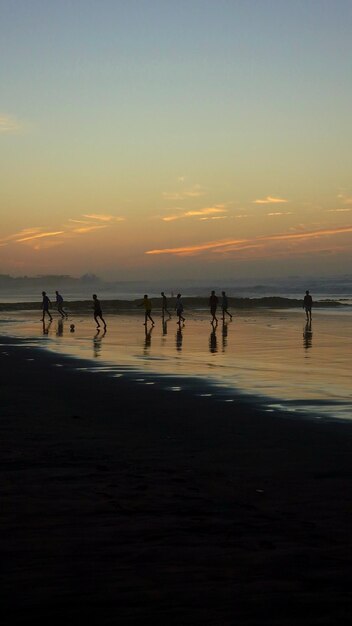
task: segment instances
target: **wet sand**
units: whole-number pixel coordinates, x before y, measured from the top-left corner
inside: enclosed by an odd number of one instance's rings
[[[231,403],[196,393],[196,386],[174,393],[159,385],[110,376],[104,371],[77,370],[77,361],[6,338],[1,339],[1,481],[2,485],[1,530],[3,624],[41,623],[144,624],[176,625],[346,624],[351,612],[351,546],[352,426],[349,422],[305,419],[277,412],[266,413],[251,400],[238,397]]]
[[[90,360],[98,365],[104,363],[112,372],[125,374],[126,370],[142,372],[153,380],[153,376],[183,377],[181,386],[185,387],[190,376],[197,376],[213,383],[212,392],[216,394],[232,393],[255,394],[267,408],[278,408],[297,413],[309,413],[317,417],[352,419],[351,363],[352,355],[352,311],[348,309],[337,313],[328,309],[315,311],[312,324],[307,327],[303,310],[275,311],[269,309],[242,312],[234,311],[234,319],[223,324],[220,319],[217,328],[211,325],[208,311],[187,311],[186,326],[179,328],[174,317],[163,324],[160,314],[155,314],[156,327],[143,327],[143,313],[107,315],[108,329],[106,333],[97,331],[91,314],[70,315],[68,320],[60,321],[55,311],[53,323],[42,326],[37,312],[13,312],[1,320],[1,334],[17,335],[35,346],[40,346],[56,352]],[[70,323],[75,323],[75,333],[70,332]]]

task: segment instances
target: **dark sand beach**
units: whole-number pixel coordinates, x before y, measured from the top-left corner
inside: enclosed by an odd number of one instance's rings
[[[22,341],[3,337],[0,357],[1,443],[1,587],[3,624],[19,623],[58,624],[90,623],[94,624],[227,625],[347,624],[351,613],[351,547],[352,423],[318,420],[265,411],[241,397],[233,403],[220,402],[216,397],[200,397],[189,390],[176,393],[101,373],[77,370],[77,361],[25,345]]]

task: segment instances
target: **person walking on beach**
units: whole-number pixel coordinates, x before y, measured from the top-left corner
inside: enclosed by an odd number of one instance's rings
[[[94,311],[93,315],[95,320],[97,324],[97,329],[99,329],[100,328],[99,319],[103,322],[104,328],[105,331],[107,327],[107,326],[102,314],[102,310],[100,302],[98,299],[96,294],[93,294],[93,303]]]
[[[177,294],[177,295],[175,307],[176,313],[178,317],[178,324],[181,325],[181,319],[184,325],[185,319],[183,316],[183,304],[181,298],[181,293]]]
[[[212,316],[211,324],[218,323],[218,320],[216,316],[216,312],[218,303],[218,298],[215,293],[215,291],[212,291],[209,300],[210,311]]]
[[[167,299],[164,292],[161,292],[162,300],[162,317],[164,317],[166,312],[169,317],[171,320],[171,315],[167,308]]]
[[[63,309],[63,298],[61,294],[60,295],[58,291],[55,292],[56,296],[57,311],[60,313],[62,318],[66,318],[67,320],[68,316],[67,314]]]
[[[45,291],[43,291],[42,294],[43,299],[42,300],[42,308],[43,314],[42,319],[41,321],[45,322],[45,317],[46,313],[49,317],[51,323],[52,319],[49,309],[52,305],[50,300]]]
[[[304,299],[303,304],[303,308],[305,309],[307,321],[311,321],[312,317],[312,303],[313,305],[312,297],[309,292],[309,290],[307,290]]]
[[[225,292],[226,291],[222,291],[222,300],[221,304],[222,308],[222,316],[223,322],[225,319],[225,314],[227,314],[230,318],[232,321],[232,313],[231,315],[228,311],[228,298]]]
[[[147,320],[149,319],[152,323],[153,327],[155,325],[154,321],[151,316],[152,303],[147,294],[145,294],[143,299],[143,303],[145,311],[145,320],[144,325],[147,325]]]

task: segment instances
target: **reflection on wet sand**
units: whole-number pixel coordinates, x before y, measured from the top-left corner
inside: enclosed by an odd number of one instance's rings
[[[234,324],[219,322],[217,329],[205,323],[204,312],[194,314],[187,328],[187,341],[184,341],[185,328],[177,323],[170,334],[168,325],[157,323],[154,328],[145,330],[142,336],[139,318],[124,314],[110,320],[109,331],[104,340],[103,351],[101,344],[104,335],[99,333],[92,342],[91,317],[82,315],[74,319],[74,335],[70,331],[70,323],[63,321],[63,337],[57,319],[51,325],[46,319],[44,324],[37,319],[36,312],[15,314],[14,319],[2,324],[3,333],[25,338],[47,349],[84,358],[98,356],[106,362],[139,369],[141,363],[140,356],[144,349],[143,371],[155,371],[162,375],[201,376],[213,378],[232,389],[237,389],[267,397],[303,404],[319,401],[319,407],[326,400],[324,412],[334,416],[352,416],[352,401],[350,385],[350,356],[352,352],[352,310],[339,314],[334,311],[320,312],[316,316],[314,333],[319,328],[319,341],[312,344],[312,322],[302,324],[300,312],[279,312],[257,310],[252,313],[247,311],[236,318],[236,342],[232,341],[231,334],[235,329]],[[209,373],[209,352],[212,356],[212,364],[217,366]],[[151,346],[151,332],[156,340]]]
[[[44,318],[42,321],[42,329],[43,335],[48,335],[49,333],[50,328],[52,321],[51,319],[48,323],[49,324],[46,324]]]
[[[312,323],[310,319],[306,324],[303,333],[304,347],[306,351],[312,347],[312,334],[313,336],[312,327]]]
[[[148,328],[145,324],[145,333],[144,352],[147,354],[151,345],[151,338],[154,327],[154,325],[152,325],[148,330]]]
[[[182,351],[183,334],[182,331],[181,327],[179,326],[176,333],[176,348],[178,352]]]
[[[223,319],[222,328],[222,351],[225,352],[227,345],[228,330],[228,326],[226,322]]]
[[[213,326],[213,328],[210,334],[209,341],[209,349],[211,353],[217,353],[218,349],[217,346],[217,342],[216,329],[217,325]]]
[[[101,355],[102,342],[103,336],[104,338],[106,334],[106,330],[105,328],[101,334],[100,330],[99,328],[93,338],[93,352],[94,358],[100,357]]]

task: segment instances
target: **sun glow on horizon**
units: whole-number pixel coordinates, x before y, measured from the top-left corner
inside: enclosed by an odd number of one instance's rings
[[[9,3],[3,3],[1,18],[1,43],[5,61],[0,71],[3,99],[0,114],[0,260],[2,272],[85,272],[134,277],[165,274],[176,276],[191,272],[233,275],[233,271],[267,273],[274,265],[278,272],[295,272],[296,266],[311,268],[312,254],[320,255],[313,271],[348,272],[352,261],[351,109],[352,89],[349,60],[352,53],[349,4],[326,3],[322,12],[316,3],[222,3],[218,5],[190,0],[187,5],[155,0],[145,3],[115,3],[105,0],[99,5],[78,0],[65,6],[34,2],[30,12],[22,2],[16,9],[16,20]],[[275,263],[279,256],[285,263]]]

